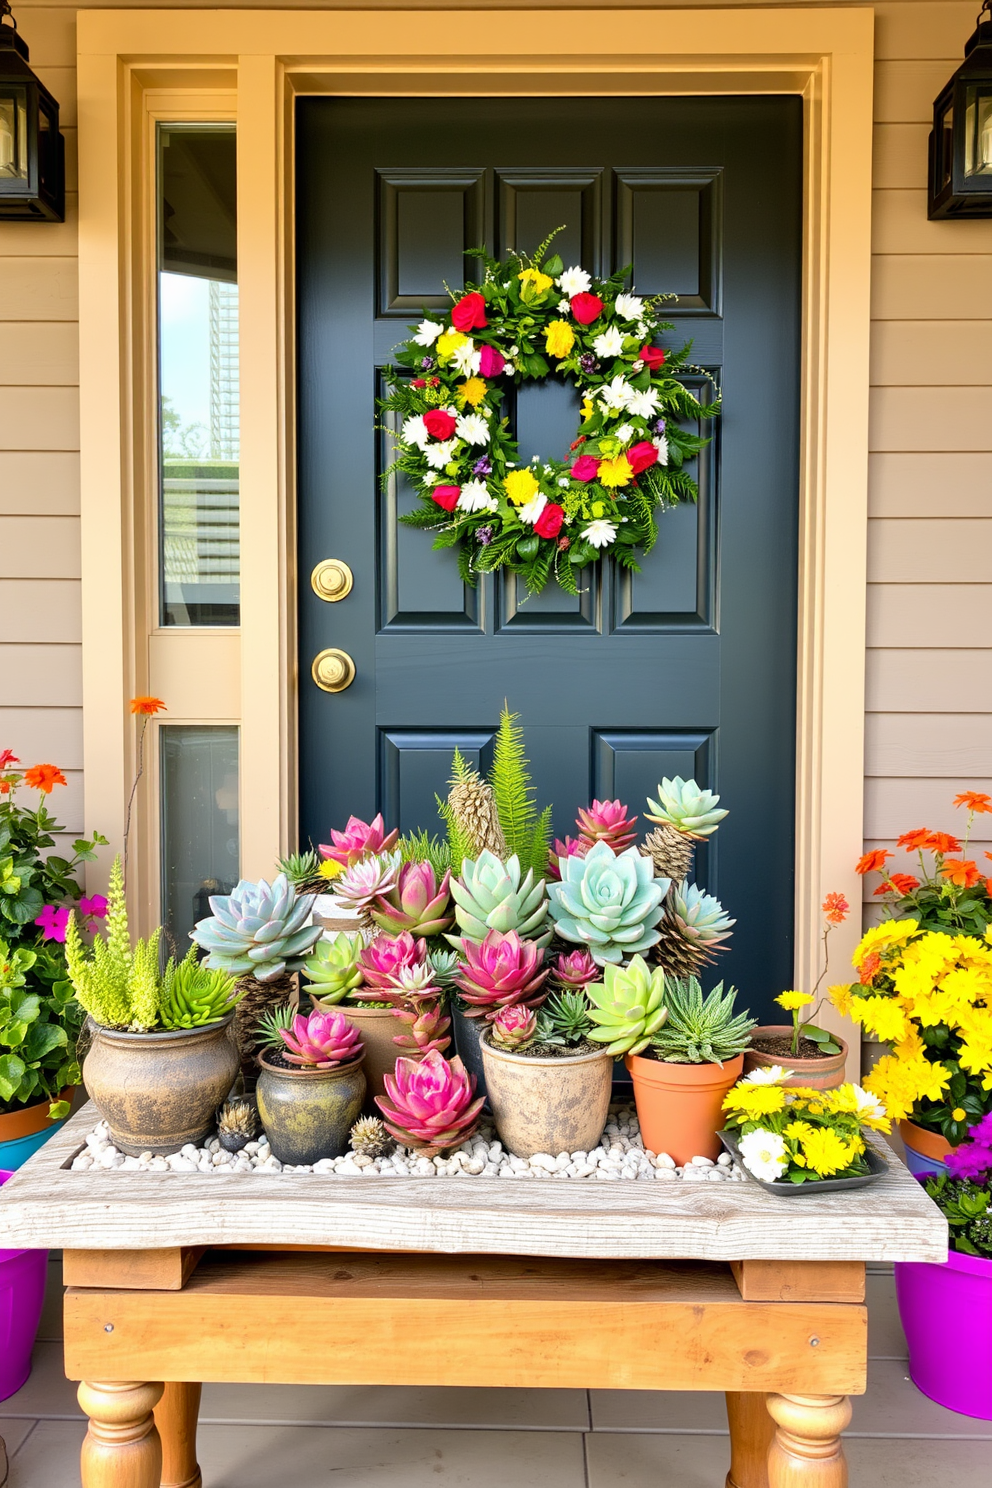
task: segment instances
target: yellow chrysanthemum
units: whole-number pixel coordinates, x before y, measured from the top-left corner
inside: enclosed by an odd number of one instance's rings
[[[467,342],[470,338],[462,333],[452,329],[441,334],[436,341],[435,350],[438,360],[443,363],[450,359],[457,348]]]
[[[326,859],[321,862],[318,871],[319,876],[329,880],[334,879],[342,873],[343,869],[342,865],[338,862],[332,859]]]
[[[880,1041],[886,1042],[898,1040],[904,1037],[910,1026],[904,1009],[896,999],[878,995],[853,999],[851,1013],[853,1019]]]
[[[844,1016],[850,1016],[853,999],[853,988],[851,984],[841,984],[829,987],[829,995],[832,1005]]]
[[[527,503],[536,495],[539,489],[539,484],[529,467],[509,472],[505,477],[503,482],[504,490],[509,501],[518,506]]]
[[[723,1102],[723,1109],[737,1113],[748,1120],[783,1110],[786,1104],[785,1093],[781,1086],[773,1085],[751,1084],[739,1084],[730,1091]]]
[[[784,1130],[784,1135],[800,1142],[807,1135],[814,1130],[810,1123],[800,1120],[794,1120],[787,1125]]]
[[[802,1151],[808,1168],[822,1178],[828,1177],[849,1167],[858,1154],[858,1147],[855,1141],[847,1142],[830,1128],[819,1128],[806,1133],[801,1140]]]
[[[854,953],[853,963],[859,969],[868,955],[873,951],[880,952],[890,947],[905,944],[920,928],[915,920],[905,919],[894,921],[888,921],[880,925],[872,927],[865,933]]]
[[[600,465],[597,478],[602,485],[607,488],[618,488],[628,485],[633,477],[633,470],[626,456],[621,455],[615,458],[603,460]]]
[[[468,405],[475,409],[484,399],[488,391],[488,386],[482,378],[473,377],[465,381],[458,390],[457,396],[462,406]]]
[[[571,326],[566,322],[560,319],[551,322],[545,329],[545,338],[546,348],[549,354],[557,360],[563,360],[571,351],[575,342],[575,334]]]
[[[890,1117],[897,1120],[910,1116],[916,1102],[924,1099],[937,1101],[950,1082],[950,1072],[940,1063],[932,1064],[923,1057],[904,1059],[894,1056],[884,1056],[864,1080],[864,1088],[883,1102]]]
[[[540,297],[554,284],[553,278],[534,268],[527,268],[517,274],[522,286],[522,297],[526,299]]]
[[[774,999],[784,1010],[791,1012],[813,1003],[815,999],[812,995],[796,990],[789,990],[784,992]]]

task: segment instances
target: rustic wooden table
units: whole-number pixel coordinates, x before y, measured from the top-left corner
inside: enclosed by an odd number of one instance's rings
[[[850,1417],[848,1397],[866,1389],[865,1261],[946,1259],[946,1223],[895,1157],[890,1174],[872,1187],[843,1194],[777,1199],[750,1183],[694,1184],[326,1178],[303,1174],[217,1175],[69,1169],[96,1117],[87,1106],[42,1148],[0,1193],[0,1244],[65,1249],[65,1369],[91,1422],[81,1455],[84,1488],[201,1488],[194,1440],[201,1381],[725,1390],[732,1443],[727,1488],[843,1488],[848,1478],[840,1436]],[[302,1349],[292,1319],[303,1313],[312,1345]]]

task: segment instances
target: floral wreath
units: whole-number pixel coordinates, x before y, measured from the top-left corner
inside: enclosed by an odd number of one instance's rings
[[[657,539],[656,511],[698,498],[698,486],[682,465],[709,442],[686,431],[682,422],[713,418],[720,402],[702,405],[678,378],[689,369],[691,343],[674,352],[652,344],[657,333],[673,328],[658,315],[665,296],[643,298],[624,290],[627,269],[601,281],[580,267],[565,268],[559,256],[545,257],[550,237],[530,259],[514,254],[502,263],[475,249],[485,268],[484,279],[457,299],[444,317],[427,314],[385,374],[391,391],[380,407],[398,418],[398,454],[385,479],[399,470],[412,482],[422,503],[399,519],[408,525],[437,531],[434,548],[458,547],[462,579],[473,584],[480,572],[505,567],[521,575],[532,592],[540,592],[552,575],[565,592],[577,593],[576,573],[605,551],[626,569],[639,570],[636,551],[649,552]],[[503,377],[522,383],[551,375],[576,383],[583,398],[580,427],[566,459],[520,464],[518,447],[501,412]]]

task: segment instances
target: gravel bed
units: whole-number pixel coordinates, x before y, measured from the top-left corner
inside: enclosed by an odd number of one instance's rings
[[[73,1160],[71,1170],[168,1171],[182,1173],[246,1174],[282,1172],[309,1173],[329,1177],[423,1177],[656,1181],[723,1181],[744,1179],[745,1175],[725,1152],[715,1162],[699,1155],[681,1168],[667,1153],[655,1154],[643,1149],[635,1110],[627,1106],[614,1106],[599,1146],[589,1152],[538,1154],[526,1161],[506,1153],[491,1124],[485,1121],[476,1134],[447,1157],[427,1158],[401,1146],[385,1157],[374,1159],[350,1151],[340,1158],[322,1160],[312,1166],[283,1164],[273,1156],[264,1135],[234,1155],[223,1150],[215,1136],[199,1149],[190,1144],[169,1157],[125,1156],[110,1142],[108,1125],[101,1121],[85,1139],[85,1148]]]

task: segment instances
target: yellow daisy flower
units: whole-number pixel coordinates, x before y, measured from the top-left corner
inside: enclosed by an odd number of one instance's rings
[[[917,921],[910,919],[894,921],[887,921],[880,925],[872,927],[865,933],[854,953],[853,963],[859,969],[867,956],[874,951],[880,952],[890,947],[904,944],[920,930]]]
[[[739,1114],[748,1120],[783,1110],[786,1105],[784,1088],[776,1085],[739,1084],[730,1091],[723,1102],[723,1108]]]
[[[602,485],[607,488],[618,488],[628,485],[633,477],[633,470],[625,454],[614,458],[603,460],[600,465],[597,478]]]
[[[333,859],[326,859],[321,862],[318,871],[319,876],[326,879],[331,880],[335,878],[341,874],[343,870],[342,865]]]
[[[791,1012],[812,1004],[815,1000],[812,995],[796,990],[792,990],[784,992],[774,999],[784,1010]]]
[[[462,405],[468,405],[475,408],[482,402],[488,391],[488,387],[485,381],[478,377],[472,377],[462,384],[458,391],[457,396]]]
[[[533,498],[539,490],[539,484],[529,467],[509,472],[505,477],[503,482],[504,490],[509,501],[518,506],[525,504]]]
[[[549,354],[557,360],[561,360],[568,356],[574,346],[575,336],[573,329],[567,322],[559,319],[551,322],[546,328],[545,333],[546,348]]]
[[[813,1129],[801,1139],[802,1152],[806,1159],[806,1165],[821,1178],[826,1178],[849,1167],[857,1154],[853,1143],[849,1145],[832,1128]]]
[[[438,337],[435,347],[437,358],[443,363],[450,359],[457,348],[471,339],[464,334],[452,329],[443,333]]]

